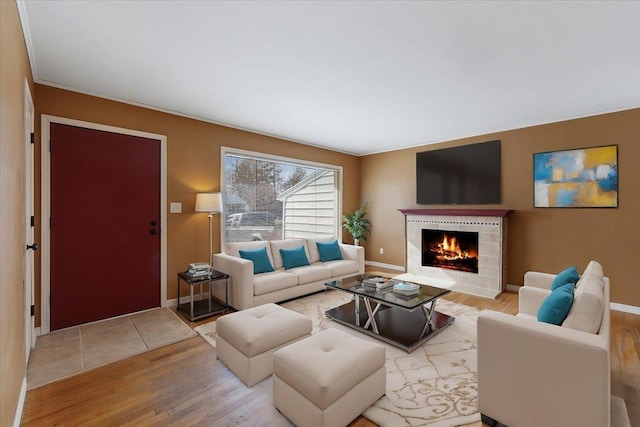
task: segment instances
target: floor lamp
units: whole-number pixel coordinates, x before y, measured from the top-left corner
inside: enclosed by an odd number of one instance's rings
[[[197,193],[196,199],[195,212],[207,212],[209,221],[209,265],[211,265],[212,257],[212,236],[213,238],[212,222],[213,214],[218,213],[223,213],[221,193]]]

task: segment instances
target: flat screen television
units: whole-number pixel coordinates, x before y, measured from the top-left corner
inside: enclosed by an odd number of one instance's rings
[[[428,151],[417,153],[416,160],[417,194],[417,204],[429,205],[442,204],[450,205],[501,204],[501,142],[497,140],[486,142]]]

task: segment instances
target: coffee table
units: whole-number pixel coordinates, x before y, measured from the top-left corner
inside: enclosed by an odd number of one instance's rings
[[[437,300],[452,291],[432,286],[420,285],[420,293],[410,298],[393,293],[393,287],[382,289],[371,288],[362,284],[364,279],[382,276],[366,274],[325,283],[326,287],[350,293],[354,296],[353,300],[345,304],[326,311],[325,315],[329,318],[400,348],[410,353],[427,340],[445,328],[454,323],[455,318],[439,312],[435,310]],[[386,278],[394,284],[409,282]]]

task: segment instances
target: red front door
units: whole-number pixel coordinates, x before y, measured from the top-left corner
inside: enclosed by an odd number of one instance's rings
[[[50,323],[53,330],[160,306],[160,141],[151,139],[60,124],[51,124],[51,194]]]

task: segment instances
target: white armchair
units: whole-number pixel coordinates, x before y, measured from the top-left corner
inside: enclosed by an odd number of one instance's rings
[[[609,279],[603,275],[601,266],[593,260],[578,281],[571,310],[561,327],[537,321],[538,308],[550,293],[550,287],[555,275],[528,271],[519,294],[519,312],[516,316],[485,310],[478,318],[478,402],[483,421],[492,426],[498,423],[513,427],[555,426],[606,427],[610,426],[610,343]]]

